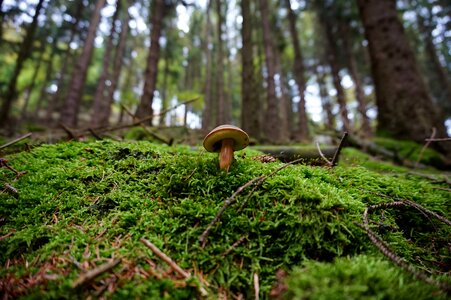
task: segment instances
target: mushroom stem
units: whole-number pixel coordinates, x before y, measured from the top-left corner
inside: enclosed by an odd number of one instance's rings
[[[219,159],[220,169],[228,171],[233,159],[233,149],[234,143],[233,139],[229,138],[225,138],[227,139],[222,140],[221,148],[219,156]]]

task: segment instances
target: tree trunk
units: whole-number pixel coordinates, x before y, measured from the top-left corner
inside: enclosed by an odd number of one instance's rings
[[[338,63],[338,51],[336,42],[336,38],[333,33],[332,25],[327,17],[322,16],[322,22],[325,28],[325,31],[328,48],[328,61],[331,68],[331,74],[333,79],[333,83],[336,90],[336,96],[340,111],[341,120],[343,124],[343,130],[349,132],[351,131],[350,122],[348,116],[348,110],[346,104],[346,99],[345,95],[344,90],[341,84],[341,77],[339,73],[340,69]]]
[[[357,1],[369,46],[378,110],[378,130],[388,132],[397,138],[414,140],[423,143],[425,138],[429,137],[434,126],[437,130],[438,136],[447,136],[444,125],[439,119],[433,103],[418,69],[412,48],[410,46],[402,24],[398,18],[395,1],[387,0],[369,1],[359,0]],[[444,142],[440,150],[450,155],[449,150]],[[441,146],[437,142],[433,145]]]
[[[274,57],[269,18],[268,0],[259,0],[260,6],[260,11],[263,35],[263,41],[265,53],[265,57],[267,78],[267,105],[265,113],[265,136],[267,142],[276,143],[280,143],[280,127],[279,108],[276,95],[274,78],[275,74]]]
[[[296,16],[294,12],[291,8],[290,0],[285,0],[285,4],[287,8],[288,12],[288,16],[290,35],[292,40],[294,53],[294,73],[295,79],[298,89],[300,100],[298,104],[298,112],[299,120],[297,138],[301,141],[308,141],[310,137],[308,126],[308,119],[306,111],[305,102],[305,92],[306,84],[304,75],[305,71],[302,52],[298,36],[299,36],[296,25]]]
[[[280,121],[279,125],[280,129],[280,143],[288,143],[290,139],[291,133],[293,131],[291,127],[289,127],[289,117],[291,113],[291,107],[288,102],[291,101],[291,97],[289,100],[288,97],[285,82],[285,76],[284,76],[280,60],[280,55],[281,55],[280,51],[275,51],[274,56],[274,61],[275,69],[277,73],[279,78],[278,82],[280,89],[280,100],[279,104],[280,108],[280,115],[279,113]]]
[[[318,71],[319,66],[318,65],[315,69],[315,74],[317,78],[317,83],[319,87],[319,91],[323,112],[325,113],[326,121],[326,128],[329,130],[335,131],[336,124],[334,114],[333,116],[332,110],[332,106],[330,98],[326,84],[326,74],[323,72]]]
[[[145,80],[144,84],[143,93],[135,115],[138,119],[150,116],[152,116],[153,112],[152,106],[153,102],[154,92],[156,88],[158,69],[158,64],[160,53],[160,46],[159,41],[161,34],[162,23],[165,12],[165,5],[164,0],[154,0],[152,3],[151,22],[152,26],[151,33],[151,41],[146,69],[144,75]],[[146,123],[152,126],[152,119],[150,119]]]
[[[430,76],[434,82],[431,82],[431,87],[436,85],[436,88],[431,90],[437,100],[436,102],[441,109],[442,112],[450,116],[451,112],[451,86],[450,77],[446,69],[442,65],[437,54],[436,48],[433,42],[432,30],[431,26],[427,24],[426,20],[421,14],[417,12],[416,16],[419,30],[423,39],[426,54],[431,65],[434,75]],[[432,18],[432,12],[430,7],[428,7],[429,13],[429,22]],[[416,9],[419,10],[418,6]]]
[[[94,96],[92,109],[91,120],[91,126],[94,128],[101,126],[108,125],[108,119],[105,120],[105,116],[102,116],[106,109],[109,103],[109,99],[106,97],[105,92],[107,89],[106,81],[111,78],[110,68],[111,64],[111,56],[113,49],[114,45],[114,41],[116,34],[117,28],[115,23],[118,18],[119,13],[121,8],[120,0],[116,0],[116,7],[111,22],[111,28],[110,32],[105,48],[103,55],[103,60],[102,69],[99,77],[98,82]]]
[[[87,74],[88,68],[91,60],[97,28],[101,17],[100,13],[106,1],[104,0],[97,0],[94,11],[91,18],[86,39],[84,43],[82,53],[75,66],[68,93],[61,111],[60,122],[68,126],[76,127],[78,122],[78,117],[79,109]]]
[[[3,0],[0,0],[0,47],[3,41],[3,20],[4,16],[3,7]]]
[[[101,113],[100,118],[101,122],[99,123],[103,126],[107,126],[109,124],[109,120],[111,113],[112,106],[114,102],[114,94],[117,88],[123,64],[123,59],[125,51],[128,33],[129,31],[129,22],[130,16],[128,12],[128,5],[124,13],[124,17],[121,23],[121,31],[118,43],[113,61],[113,67],[112,74],[110,78],[111,83],[107,90],[107,94],[105,104],[105,109]],[[129,0],[125,2],[128,4]]]
[[[20,47],[17,58],[15,66],[4,97],[0,108],[0,127],[2,127],[8,123],[10,117],[10,113],[11,107],[17,96],[17,81],[22,69],[25,62],[30,56],[32,51],[35,32],[37,28],[39,15],[43,6],[44,0],[39,0],[36,6],[34,15],[31,24],[27,27],[24,39]]]
[[[347,58],[348,70],[351,77],[354,83],[355,92],[355,96],[358,104],[357,109],[362,119],[361,129],[362,131],[362,136],[369,139],[372,135],[372,130],[369,119],[366,112],[367,110],[365,95],[363,90],[361,78],[357,68],[355,53],[351,48],[350,41],[350,28],[348,23],[342,23],[342,36],[344,51]]]
[[[216,80],[217,102],[218,105],[217,116],[217,125],[229,123],[230,120],[226,120],[226,110],[224,86],[224,59],[223,32],[222,28],[224,23],[224,17],[222,11],[221,0],[216,0],[217,18],[218,16],[217,27],[217,38],[218,36],[217,45],[217,49]]]
[[[36,83],[37,76],[39,72],[43,60],[43,56],[45,52],[45,48],[40,50],[41,51],[37,60],[37,62],[34,68],[34,73],[33,71],[31,82],[28,87],[26,93],[24,104],[21,111],[21,121],[26,121],[27,116],[27,112],[29,104],[29,101],[31,97],[32,91],[34,90]]]
[[[241,0],[241,11],[243,19],[241,33],[242,31],[242,47],[241,51],[242,63],[242,91],[241,114],[241,126],[249,135],[258,140],[260,139],[261,125],[260,114],[257,113],[260,107],[259,99],[256,95],[256,83],[253,59],[252,27],[252,17],[250,5],[250,0]]]
[[[163,83],[161,97],[162,104],[161,107],[161,114],[159,117],[159,125],[164,127],[165,123],[166,114],[165,111],[167,110],[168,106],[167,92],[168,84],[169,63],[169,55],[168,53],[169,51],[167,47],[165,50],[164,62],[163,79]]]
[[[67,47],[67,49],[62,60],[62,65],[56,80],[57,91],[54,93],[48,103],[46,115],[46,119],[47,123],[52,123],[53,113],[59,110],[60,101],[63,94],[66,76],[67,76],[69,63],[72,56],[72,52],[70,47]],[[75,15],[73,17],[74,21],[70,27],[69,41],[67,43],[69,46],[73,41],[77,33],[77,29],[84,9],[83,1],[78,1],[78,4]]]
[[[206,72],[205,76],[204,99],[205,106],[204,107],[202,119],[202,128],[204,131],[208,131],[212,125],[212,117],[213,113],[212,108],[211,85],[211,53],[210,44],[211,26],[212,28],[210,13],[212,2],[212,0],[209,0],[207,5],[206,16],[206,28],[205,37],[204,52],[206,60],[205,67]]]

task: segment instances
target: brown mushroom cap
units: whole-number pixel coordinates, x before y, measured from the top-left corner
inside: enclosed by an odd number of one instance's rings
[[[208,135],[204,138],[203,145],[206,150],[210,152],[219,152],[221,148],[221,140],[229,138],[234,140],[234,144],[233,149],[235,151],[241,150],[248,146],[249,142],[249,137],[246,132],[239,128],[235,126],[231,125],[220,125],[212,130]]]

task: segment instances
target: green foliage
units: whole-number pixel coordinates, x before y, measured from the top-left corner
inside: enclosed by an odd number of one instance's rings
[[[73,290],[70,285],[82,273],[72,262],[100,264],[110,257],[122,258],[122,264],[114,269],[118,276],[108,273],[101,276],[104,280],[116,278],[115,293],[104,295],[111,298],[188,299],[197,297],[196,280],[179,285],[169,274],[160,279],[149,274],[152,270],[164,273],[168,267],[140,242],[140,238],[148,239],[185,269],[202,276],[209,284],[210,299],[215,299],[220,288],[235,294],[241,293],[246,299],[254,297],[252,273],[259,272],[261,296],[266,299],[276,281],[276,271],[281,268],[289,271],[296,266],[314,271],[300,275],[297,267],[288,281],[290,295],[299,296],[304,294],[319,298],[344,292],[351,297],[367,296],[395,298],[409,293],[412,289],[419,290],[418,299],[427,299],[427,290],[442,296],[441,292],[396,269],[381,256],[355,222],[361,222],[363,210],[368,205],[393,201],[390,197],[411,200],[446,216],[450,216],[449,196],[445,191],[435,190],[432,184],[417,177],[381,175],[354,164],[346,152],[341,166],[331,169],[300,165],[290,166],[269,178],[252,192],[250,187],[237,197],[237,203],[226,209],[220,223],[214,226],[204,249],[197,240],[233,192],[253,178],[272,173],[281,163],[262,163],[252,158],[257,154],[254,150],[235,153],[235,160],[228,174],[218,169],[217,154],[194,151],[186,146],[171,147],[144,142],[126,143],[99,141],[87,143],[64,143],[40,146],[31,151],[9,156],[11,166],[28,173],[16,180],[14,173],[4,168],[0,169],[0,186],[13,185],[18,191],[18,195],[5,191],[0,194],[0,236],[10,235],[0,241],[0,263],[3,267],[9,260],[9,268],[0,268],[0,282],[37,274],[56,257],[57,268],[45,268],[56,277],[33,288],[26,289],[22,292],[32,298],[61,298],[94,295],[94,290],[88,285],[85,289]],[[383,223],[394,229],[380,234],[398,253],[415,266],[443,271],[439,266],[448,264],[450,253],[445,246],[451,230],[437,222],[431,223],[414,211],[386,210],[382,217],[376,213],[372,217],[375,223]],[[328,266],[333,266],[328,289],[320,291]],[[246,238],[228,254],[222,255],[240,238]],[[128,276],[134,269],[145,272]],[[149,257],[155,265],[149,264]]]

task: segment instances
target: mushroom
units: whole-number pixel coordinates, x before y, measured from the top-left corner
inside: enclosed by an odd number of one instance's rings
[[[209,152],[220,152],[219,157],[219,161],[220,169],[228,171],[233,159],[233,151],[241,150],[248,146],[249,142],[249,137],[246,132],[239,128],[235,126],[231,125],[220,125],[212,130],[204,139],[203,144],[204,148]]]

